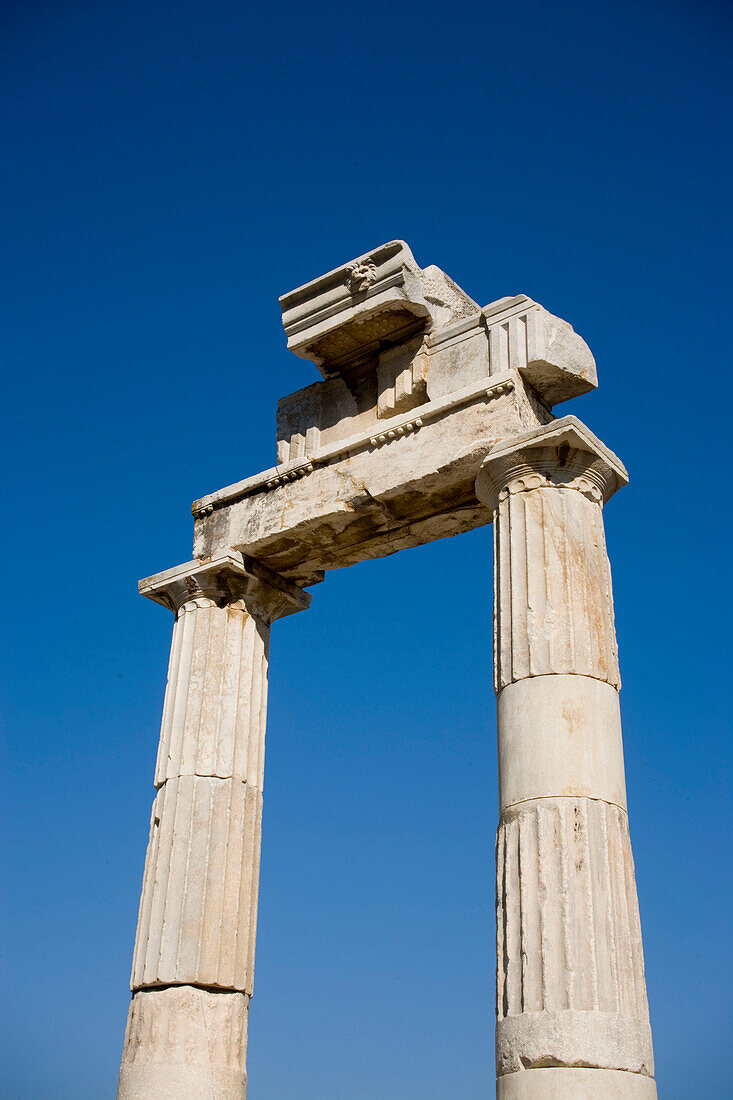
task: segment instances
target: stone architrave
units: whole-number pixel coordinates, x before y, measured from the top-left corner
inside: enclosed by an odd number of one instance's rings
[[[405,242],[391,241],[281,298],[288,348],[316,365],[322,379],[279,401],[276,466],[194,502],[194,561],[141,582],[140,591],[176,614],[155,781],[156,785],[132,970],[132,993],[118,1093],[119,1100],[244,1100],[247,1016],[252,995],[260,846],[269,629],[275,619],[308,608],[308,589],[333,570],[495,522],[495,672],[498,712],[500,811],[497,851],[497,1096],[502,1100],[649,1100],[656,1096],[635,880],[628,831],[618,695],[618,661],[601,506],[627,478],[622,464],[574,417],[555,418],[552,406],[596,387],[596,368],[588,347],[570,326],[522,294],[481,307],[437,267],[419,268]]]

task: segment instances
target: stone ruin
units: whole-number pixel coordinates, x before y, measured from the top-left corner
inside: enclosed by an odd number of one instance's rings
[[[497,1097],[501,1100],[652,1100],[656,1093],[634,868],[629,838],[620,716],[617,643],[602,507],[628,479],[622,462],[574,416],[554,417],[553,406],[597,386],[594,356],[572,327],[523,294],[480,307],[437,267],[419,268],[405,242],[393,241],[287,294],[280,301],[289,350],[314,364],[322,378],[278,402],[276,466],[194,502],[194,559],[139,582],[142,594],[172,610],[175,619],[131,981],[132,995],[119,1082],[118,1100],[244,1100],[247,1018],[252,994],[260,852],[269,633],[275,619],[306,610],[325,572],[494,523],[494,663],[498,718],[500,817],[496,845]]]

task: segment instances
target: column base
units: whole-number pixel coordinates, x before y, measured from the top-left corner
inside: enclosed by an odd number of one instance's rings
[[[652,1078],[639,1074],[622,1071],[604,1069],[551,1067],[514,1072],[498,1078],[496,1085],[496,1100],[657,1100],[656,1084]]]

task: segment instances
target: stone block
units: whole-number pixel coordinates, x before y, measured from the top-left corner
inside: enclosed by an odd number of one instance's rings
[[[516,481],[499,501],[495,521],[495,685],[497,692],[508,684],[528,676],[569,673],[593,677],[620,687],[611,580],[601,510],[593,500],[574,490],[543,486],[526,492]]]
[[[501,1077],[497,1080],[496,1093],[497,1100],[657,1100],[656,1083],[649,1077],[627,1072],[588,1068],[547,1068],[516,1072]]]
[[[492,367],[494,371],[510,369],[519,371],[548,407],[585,393],[598,386],[595,361],[586,343],[574,330],[570,324],[551,314],[537,303],[523,294],[513,298],[503,299],[485,307],[483,311],[488,329]]]
[[[603,801],[584,798],[542,798],[503,811],[497,837],[497,1073],[501,1074],[546,1065],[585,1065],[654,1075],[637,896],[626,812]]]
[[[195,502],[194,554],[204,560],[233,546],[299,586],[316,583],[327,569],[338,568],[459,533],[490,522],[492,513],[476,498],[475,483],[483,459],[499,439],[507,439],[551,418],[531,399],[520,377],[488,376],[465,389],[423,405],[419,410],[374,423],[375,428],[319,450],[307,459],[272,469]]]
[[[132,990],[171,984],[191,984],[252,994],[261,836],[262,796],[258,790],[238,781],[186,776],[165,782],[154,803],[143,882],[131,980]]]
[[[558,796],[582,796],[604,800],[626,810],[626,792],[618,690],[609,684],[583,675],[545,675],[521,679],[503,688],[498,695],[498,745],[500,810],[529,799]]]
[[[444,399],[501,372],[491,369],[486,328],[478,311],[461,321],[427,334],[419,334],[394,345],[385,344],[364,362],[351,367],[348,372],[313,384],[282,398],[278,403],[277,422],[277,458],[280,465],[299,459],[312,458],[319,448],[329,448],[360,433],[371,434],[382,431],[382,422],[411,410],[422,409],[427,403]]]
[[[401,343],[419,329],[439,327],[479,309],[478,305],[436,266],[420,269],[404,241],[391,241],[282,296],[280,300],[289,350],[300,356],[314,361],[325,377],[344,372],[365,356],[372,355],[384,345]]]
[[[541,381],[530,353],[551,342],[548,333],[565,332],[563,356],[554,342],[557,375],[565,380],[562,400],[591,385],[580,379],[590,375],[595,385],[595,368],[588,348],[566,323],[555,317],[524,295],[471,312],[452,323],[373,348],[373,354],[342,372],[283,397],[278,404],[277,427],[278,464],[312,456],[318,448],[330,446],[361,431],[380,428],[378,422],[449,396],[487,377],[510,373],[517,379],[521,377],[532,400],[539,406],[537,423],[547,422],[551,406],[559,400],[560,388]],[[551,354],[545,349],[545,359]]]
[[[651,1031],[648,1021],[636,1020],[615,1013],[568,1010],[564,1012],[526,1013],[504,1019],[497,1024],[496,1039],[496,1066],[498,1075],[554,1066],[573,1068],[584,1066],[599,1069],[621,1070],[631,1074],[654,1077]]]
[[[212,600],[199,598],[185,603],[179,610],[175,622],[154,784],[159,787],[169,779],[190,775],[236,778],[259,790],[263,787],[269,639],[270,628],[249,614],[240,601],[219,607]]]
[[[246,1070],[247,1023],[249,997],[240,993],[216,993],[187,986],[141,991],[134,995],[130,1006],[119,1083],[118,1100],[221,1100],[245,1100],[247,1079]]]

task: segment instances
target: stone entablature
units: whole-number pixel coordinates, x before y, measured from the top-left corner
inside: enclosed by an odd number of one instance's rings
[[[501,299],[482,309],[436,268],[419,269],[404,242],[392,242],[285,296],[281,301],[290,344],[303,357],[315,359],[326,378],[280,400],[278,411],[278,465],[194,502],[194,555],[202,559],[235,548],[302,587],[319,582],[324,572],[487,524],[492,518],[474,492],[474,482],[484,458],[495,444],[553,420],[552,405],[596,386],[596,366],[587,345],[570,326],[524,295]],[[324,346],[332,349],[348,338],[350,352],[323,360]],[[355,292],[353,270],[363,273]],[[405,329],[404,312],[412,319]]]
[[[489,377],[410,413],[374,423],[369,430],[199,500],[194,505],[194,554],[204,559],[233,546],[295,583],[306,586],[321,580],[325,570],[342,567],[489,524],[492,515],[476,497],[473,485],[484,458],[496,441],[547,422],[552,415],[538,405],[519,375],[509,372]]]

